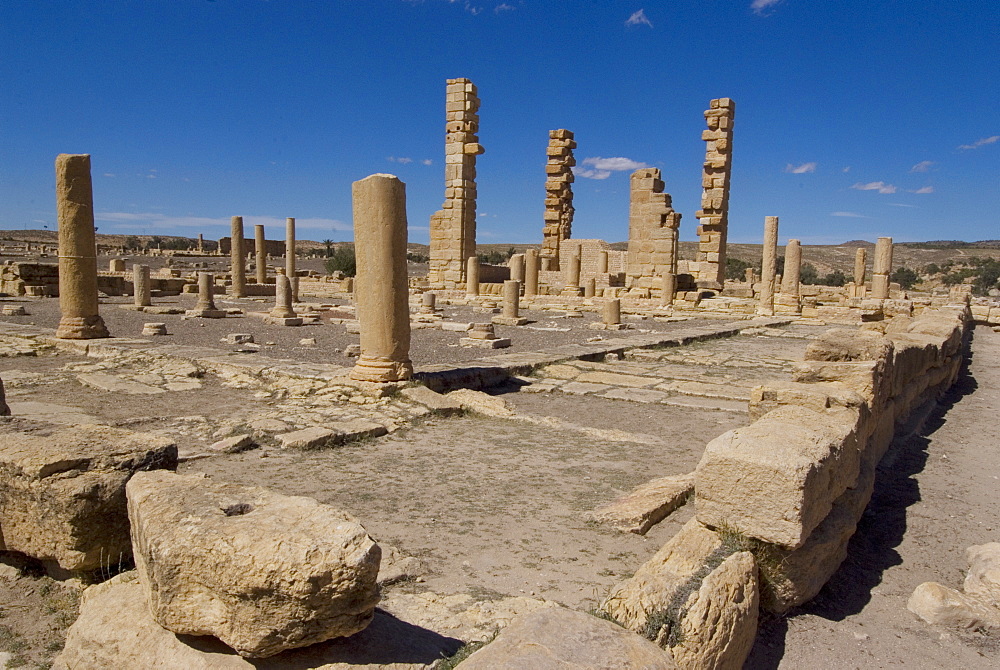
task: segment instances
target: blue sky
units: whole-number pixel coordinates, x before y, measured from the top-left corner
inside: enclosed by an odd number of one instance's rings
[[[627,239],[628,173],[634,166],[659,166],[682,219],[681,239],[696,239],[705,110],[711,97],[731,97],[737,102],[729,232],[732,242],[759,242],[765,214],[781,216],[781,235],[817,244],[888,235],[904,240],[1000,238],[1000,4],[992,0],[678,0],[667,2],[620,0],[159,0],[73,1],[4,0],[0,25],[0,229],[55,227],[53,161],[58,153],[91,153],[99,232],[224,236],[232,214],[267,226],[269,237],[282,238],[284,216],[298,218],[300,239],[351,240],[350,182],[379,171],[397,174],[407,185],[410,240],[427,243],[428,218],[442,204],[445,79],[466,76],[477,84],[482,101],[480,139],[487,152],[479,158],[479,242],[541,242],[546,132],[559,127],[574,130],[578,144],[574,238]]]

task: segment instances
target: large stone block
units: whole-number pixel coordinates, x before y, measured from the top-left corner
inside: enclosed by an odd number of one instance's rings
[[[789,548],[800,547],[813,530],[829,513],[834,501],[857,480],[860,464],[860,450],[857,438],[858,412],[850,410],[819,412],[796,406],[783,406],[769,413],[753,424],[724,433],[708,444],[696,472],[696,499],[698,520],[711,527],[729,526],[749,536]]]
[[[665,670],[678,668],[670,654],[648,640],[614,624],[591,615],[562,608],[544,608],[515,618],[494,640],[461,663],[462,670],[550,670],[624,668],[641,668],[651,670]]]
[[[867,407],[865,399],[861,394],[842,383],[804,383],[791,381],[775,380],[752,389],[749,404],[749,414],[751,421],[755,421],[772,410],[784,405],[793,405],[805,407],[818,412],[833,408],[848,408],[867,413]]]
[[[129,513],[136,564],[153,617],[161,625],[178,634],[214,635],[245,657],[265,657],[290,649],[360,632],[371,622],[380,595],[376,583],[381,551],[355,518],[310,498],[282,496],[266,489],[214,481],[202,476],[152,472],[134,477],[127,487]]]
[[[98,425],[80,425],[45,436],[15,432],[0,434],[0,549],[21,552],[66,571],[91,571],[127,560],[132,554],[126,505],[126,484],[137,471],[177,467],[177,448],[168,438]]]
[[[823,361],[838,362],[887,360],[892,351],[892,342],[881,334],[874,331],[845,329],[838,328],[829,330],[823,333],[807,347],[804,357],[806,361]]]

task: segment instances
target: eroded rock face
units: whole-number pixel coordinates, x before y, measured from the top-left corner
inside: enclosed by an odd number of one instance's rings
[[[173,633],[216,636],[244,657],[267,657],[286,650],[354,634],[365,629],[371,621],[380,596],[376,582],[381,551],[355,517],[309,498],[283,496],[262,488],[214,481],[204,476],[151,472],[135,477],[128,485],[128,506],[136,564],[153,618]]]
[[[489,644],[473,654],[459,666],[465,670],[560,670],[569,669],[640,668],[651,670],[664,670],[677,668],[669,653],[659,648],[653,643],[619,626],[591,615],[562,608],[545,608],[518,617]]]
[[[5,393],[2,379],[0,379],[0,416],[10,416],[11,412],[9,407],[6,402],[5,397]]]
[[[0,434],[0,548],[23,553],[67,571],[82,572],[115,565],[131,556],[125,489],[127,482],[138,471],[177,467],[177,448],[169,439],[155,435],[96,425],[80,425],[45,436],[15,432]]]

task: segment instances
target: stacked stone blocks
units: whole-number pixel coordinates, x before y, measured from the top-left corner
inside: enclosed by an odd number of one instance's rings
[[[709,109],[705,111],[708,129],[702,133],[702,138],[706,143],[706,156],[703,168],[703,192],[701,208],[695,215],[699,220],[698,233],[700,239],[696,260],[697,282],[699,286],[718,290],[722,288],[725,279],[726,249],[728,225],[728,210],[731,168],[732,164],[732,140],[735,110],[735,103],[729,98],[712,99]]]
[[[671,196],[664,192],[664,185],[659,168],[642,168],[631,174],[630,191],[630,211],[629,244],[627,258],[627,285],[630,289],[635,288],[652,290],[661,288],[663,274],[677,274],[677,243],[681,214],[673,210]]]
[[[541,254],[543,270],[560,270],[560,248],[563,241],[571,238],[571,227],[574,214],[572,184],[574,180],[572,169],[576,162],[572,152],[577,146],[572,132],[564,129],[550,131],[547,152],[546,177],[545,188],[546,192],[542,249]]]

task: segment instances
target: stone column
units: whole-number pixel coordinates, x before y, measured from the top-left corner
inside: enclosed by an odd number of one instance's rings
[[[199,254],[204,252],[204,243],[203,234],[199,233],[198,236],[197,250]]]
[[[412,374],[412,364],[409,357],[410,331],[406,259],[407,247],[407,229],[405,184],[393,175],[375,174],[352,184],[353,211],[358,279],[356,293],[357,314],[360,325],[361,356],[350,374],[352,379],[375,382],[390,382],[408,379]]]
[[[598,259],[597,274],[600,275],[607,274],[609,266],[609,256],[607,250],[600,250],[598,254]]]
[[[630,180],[629,238],[626,260],[626,285],[630,288],[652,289],[663,273],[676,273],[677,261],[674,252],[681,218],[681,214],[673,210],[671,196],[663,190],[665,186],[658,168],[642,168],[632,173]]]
[[[187,316],[192,316],[204,318],[225,318],[225,311],[218,310],[214,302],[214,274],[207,272],[198,272],[198,299],[194,309],[186,312]]]
[[[545,270],[559,270],[561,266],[560,255],[560,244],[571,237],[571,227],[574,214],[572,184],[575,178],[571,168],[576,164],[573,152],[577,145],[573,132],[565,129],[550,130],[547,151],[546,177],[545,188],[546,192],[544,217],[543,238],[541,254]]]
[[[867,250],[861,246],[856,250],[854,272],[854,280],[856,295],[855,297],[865,297],[865,295]]]
[[[508,319],[519,319],[519,310],[520,282],[516,280],[505,280],[503,288],[502,316]]]
[[[607,299],[602,306],[602,322],[606,325],[616,325],[621,323],[620,299]]]
[[[295,228],[295,219],[290,217],[286,219],[286,228],[285,241],[286,245],[285,258],[285,274],[289,278],[292,289],[292,301],[297,303],[298,297],[295,293],[295,287],[292,278],[296,277],[296,251]]]
[[[579,254],[570,255],[566,277],[566,285],[569,287],[579,287],[580,283],[580,270],[581,262]]]
[[[233,297],[238,298],[246,297],[245,258],[244,241],[243,220],[242,216],[233,216],[231,220],[231,275],[232,279],[231,288]]]
[[[255,235],[255,261],[256,283],[261,284],[265,284],[267,279],[267,259],[264,225],[255,225],[254,229]]]
[[[887,299],[889,295],[889,278],[892,268],[892,258],[893,250],[891,237],[879,237],[877,241],[873,263],[872,282],[872,299]]]
[[[275,306],[270,313],[270,317],[281,319],[295,318],[296,315],[292,306],[292,294],[291,283],[286,274],[276,274],[275,289]]]
[[[137,264],[133,266],[134,305],[139,306],[151,306],[151,299],[150,267],[146,265],[139,265]]]
[[[786,246],[784,273],[782,277],[782,283],[781,292],[787,295],[799,296],[800,292],[801,246],[798,239],[790,239]]]
[[[593,298],[595,294],[596,288],[596,280],[593,276],[584,280],[584,298]]]
[[[672,273],[664,273],[661,277],[661,305],[672,305],[674,302],[676,292],[677,282],[676,274]]]
[[[526,254],[525,259],[525,286],[524,293],[525,297],[532,297],[536,296],[538,292],[539,272],[539,256],[537,250],[533,249],[529,249]]]
[[[510,269],[510,279],[517,281],[523,284],[525,277],[525,254],[513,254],[509,260],[508,265]]]
[[[466,262],[466,291],[467,297],[477,297],[479,293],[479,260],[477,256],[469,256]]]
[[[89,155],[60,154],[55,161],[57,213],[59,248],[59,300],[61,316],[55,337],[67,339],[88,339],[110,337],[98,308],[96,241]]]
[[[421,311],[427,313],[434,313],[436,310],[436,294],[432,292],[424,292],[421,297]]]
[[[701,288],[719,290],[723,288],[725,277],[728,224],[728,212],[735,105],[731,98],[712,99],[709,108],[704,114],[709,128],[702,133],[702,138],[706,143],[706,153],[703,168],[703,185],[702,208],[694,214],[699,220],[698,232],[700,240],[696,258],[697,272],[697,285]]]
[[[118,259],[117,258],[109,260],[109,272],[114,273],[125,273],[125,261],[122,259]]]
[[[754,272],[753,268],[747,267],[749,268],[745,268],[744,274],[745,278],[745,282],[752,285],[754,282]]]
[[[778,225],[778,217],[768,215],[765,219],[764,241],[762,252],[762,268],[761,291],[757,310],[758,314],[770,316],[774,314],[774,301],[776,266]]]

